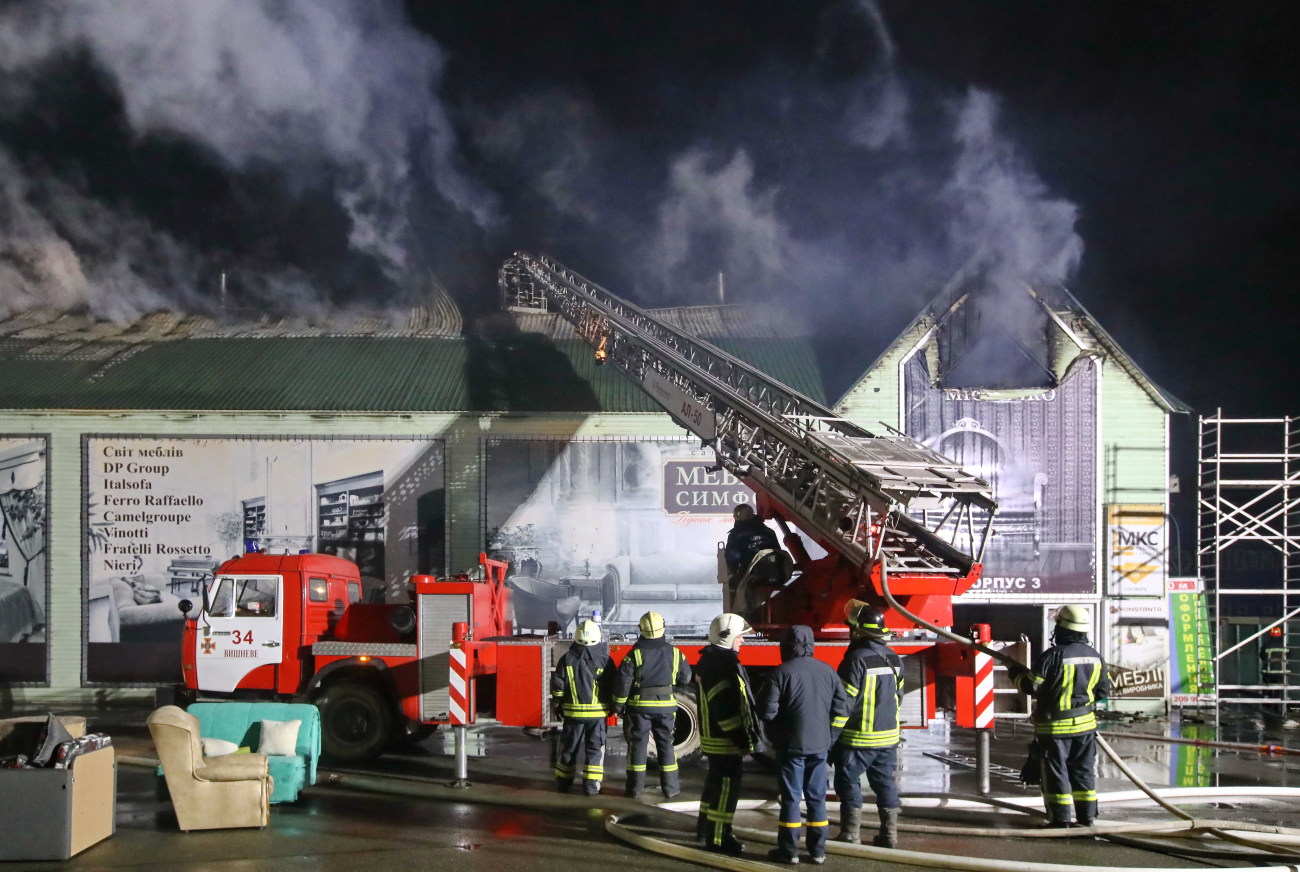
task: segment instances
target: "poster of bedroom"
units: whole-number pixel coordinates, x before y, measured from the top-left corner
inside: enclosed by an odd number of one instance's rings
[[[48,526],[46,507],[48,439],[44,437],[0,435],[0,683],[44,683],[47,679],[47,616],[49,592],[46,553]]]

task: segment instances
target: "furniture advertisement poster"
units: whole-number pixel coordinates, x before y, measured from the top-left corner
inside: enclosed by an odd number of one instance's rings
[[[173,681],[180,675],[181,600],[198,603],[215,567],[249,548],[272,553],[324,552],[350,559],[361,568],[364,598],[376,602],[404,592],[407,579],[415,573],[443,573],[445,560],[445,476],[442,441],[411,439],[197,438],[115,435],[83,439],[86,501],[84,568],[87,615],[85,677],[88,683],[147,683]]]

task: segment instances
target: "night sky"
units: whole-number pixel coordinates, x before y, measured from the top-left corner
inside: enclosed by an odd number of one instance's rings
[[[327,306],[404,304],[432,269],[472,320],[495,306],[495,268],[514,249],[545,251],[614,291],[650,305],[716,301],[718,272],[724,273],[728,300],[790,312],[823,340],[841,375],[859,373],[957,270],[974,262],[999,287],[1025,280],[1064,282],[1156,381],[1203,412],[1279,416],[1300,411],[1292,353],[1299,260],[1300,3],[970,2],[966,0],[626,2],[231,2],[164,0],[46,4],[0,1],[0,315],[42,303],[124,320],[151,309],[210,310],[221,270],[246,304],[309,311]]]

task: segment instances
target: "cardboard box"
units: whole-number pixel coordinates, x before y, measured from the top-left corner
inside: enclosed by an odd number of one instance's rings
[[[30,769],[0,770],[0,860],[66,860],[115,833],[116,763],[114,749],[110,746],[77,756],[68,769]]]

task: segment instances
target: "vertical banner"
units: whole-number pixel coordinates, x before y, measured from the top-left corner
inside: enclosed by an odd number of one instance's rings
[[[1215,693],[1213,666],[1214,653],[1204,594],[1199,579],[1190,578],[1184,579],[1175,578],[1168,581],[1171,631],[1171,651],[1170,668],[1171,702],[1175,705],[1194,705],[1213,702]]]
[[[1166,534],[1166,515],[1164,507],[1159,505],[1109,505],[1107,509],[1108,563],[1107,594],[1120,597],[1141,596],[1162,597],[1165,593],[1167,551]]]
[[[600,609],[606,622],[634,625],[645,611],[658,611],[677,632],[703,629],[721,609],[723,591],[718,581],[718,547],[733,526],[732,512],[737,503],[754,501],[752,492],[729,473],[713,468],[714,455],[692,442],[675,439],[627,441],[491,440],[485,446],[486,539],[489,555],[508,562],[517,626],[543,630],[550,621],[561,625]]]
[[[150,684],[178,679],[182,617],[178,605],[183,598],[197,602],[217,566],[249,548],[275,553],[322,552],[353,560],[361,571],[364,599],[375,601],[404,597],[407,580],[415,573],[441,573],[444,567],[445,483],[442,442],[410,439],[269,439],[91,436],[84,437],[87,643],[85,673],[87,682]]]
[[[1043,391],[991,391],[963,388],[942,388],[935,383],[925,355],[916,354],[904,365],[906,432],[991,483],[999,506],[985,554],[981,580],[964,596],[972,600],[1012,596],[1087,595],[1096,594],[1097,369],[1091,362],[1078,363],[1056,388]]]
[[[1135,699],[1164,699],[1168,688],[1167,669],[1170,658],[1168,606],[1164,599],[1109,600],[1111,642],[1108,663],[1112,671],[1112,697]]]
[[[50,597],[46,555],[49,536],[47,504],[48,439],[28,435],[19,437],[0,436],[0,684],[44,683],[48,680],[46,614]]]

